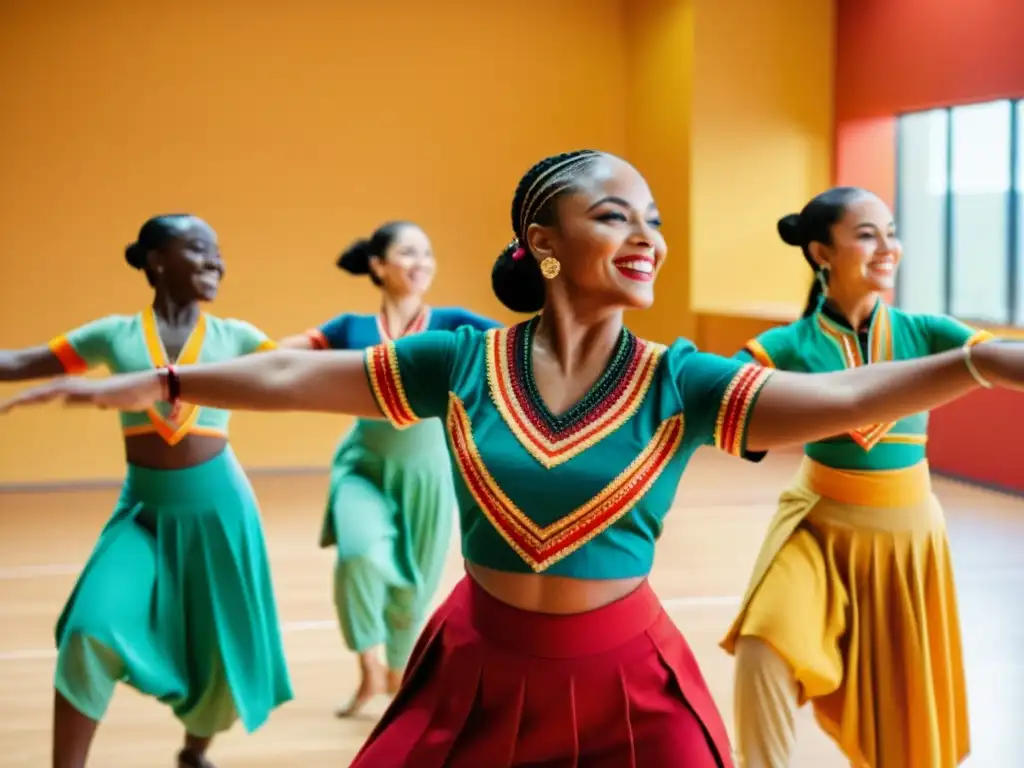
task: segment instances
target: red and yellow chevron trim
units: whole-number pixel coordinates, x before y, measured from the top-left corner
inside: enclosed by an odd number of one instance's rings
[[[402,429],[410,426],[419,420],[409,405],[402,382],[394,342],[388,341],[366,349],[365,362],[371,386],[378,404],[384,416],[397,428]]]
[[[893,344],[890,315],[887,305],[883,302],[879,305],[872,329],[869,342],[871,362],[891,361],[893,357]],[[819,327],[839,348],[847,368],[857,367],[865,364],[857,339],[850,333],[839,330],[820,314],[817,317]],[[848,432],[849,437],[866,451],[870,451],[895,426],[896,421],[883,424],[866,425]]]
[[[594,497],[551,525],[540,527],[518,508],[498,485],[483,462],[472,435],[470,420],[461,401],[453,393],[450,398],[446,425],[454,456],[465,484],[483,513],[512,549],[536,572],[541,572],[579,549],[631,511],[652,487],[681,444],[684,428],[683,415],[676,415],[663,422],[645,448],[626,469]]]
[[[396,336],[392,336],[387,326],[386,319],[384,315],[383,310],[377,315],[376,319],[379,335],[382,340],[392,340],[424,331],[428,326],[430,321],[431,311],[429,306],[423,305],[419,311],[410,322],[409,325]]]
[[[747,424],[750,413],[750,408],[757,394],[772,374],[774,370],[755,364],[748,364],[741,367],[726,387],[720,406],[715,428],[714,441],[717,448],[733,455],[739,456],[743,453]]]
[[[515,369],[515,328],[489,330],[487,337],[487,372],[492,400],[503,420],[526,450],[546,468],[550,469],[573,458],[613,433],[633,416],[647,394],[665,347],[656,343],[638,340],[635,353],[623,378],[615,389],[592,410],[585,419],[563,431],[553,432],[527,400]]]

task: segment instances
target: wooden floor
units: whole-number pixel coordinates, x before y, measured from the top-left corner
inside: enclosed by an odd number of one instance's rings
[[[218,741],[212,754],[220,768],[337,767],[347,764],[370,728],[371,721],[338,721],[331,710],[349,695],[355,680],[353,661],[343,648],[333,615],[331,596],[332,552],[316,548],[327,475],[259,476],[254,481],[264,511],[275,580],[296,697],[253,736],[236,729]],[[0,766],[39,768],[49,762],[53,622],[116,497],[116,489],[0,494]],[[652,582],[693,646],[727,721],[731,719],[732,664],[716,643],[732,618],[778,492],[795,466],[795,455],[774,456],[758,467],[707,452],[699,453],[682,484],[677,508],[665,527]],[[936,487],[946,506],[960,594],[970,692],[973,755],[966,765],[979,768],[1013,766],[1024,752],[1024,534],[1024,501],[939,480]],[[122,687],[94,743],[92,765],[131,768],[169,767],[181,734],[168,710]],[[837,752],[815,727],[808,707],[801,712],[797,766],[829,768],[846,765]],[[441,593],[445,594],[461,573],[454,540]]]

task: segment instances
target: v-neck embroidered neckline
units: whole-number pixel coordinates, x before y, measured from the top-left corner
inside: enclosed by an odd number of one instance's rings
[[[510,328],[487,331],[487,368],[491,398],[506,424],[526,450],[548,469],[567,461],[614,432],[634,414],[648,391],[664,346],[637,339],[630,331],[623,329],[608,365],[598,380],[580,400],[558,415],[553,414],[541,397],[533,375],[532,356],[537,317]]]
[[[166,416],[161,413],[155,404],[149,407],[146,412],[157,433],[170,445],[175,445],[186,436],[198,420],[202,407],[179,401]],[[159,368],[168,366],[168,356],[159,331],[159,327],[154,308],[150,306],[142,312],[141,321],[145,346],[153,367]],[[207,334],[207,315],[201,311],[195,325],[186,340],[173,365],[189,365],[198,363]]]
[[[383,308],[378,313],[376,317],[377,328],[382,341],[390,341],[420,332],[426,329],[429,324],[431,311],[429,306],[424,303],[405,329],[397,336],[392,336],[387,325],[387,320]]]

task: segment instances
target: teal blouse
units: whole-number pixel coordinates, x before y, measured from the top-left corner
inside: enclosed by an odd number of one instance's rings
[[[874,362],[912,359],[949,350],[991,338],[991,334],[976,330],[948,316],[906,313],[879,300],[868,321],[860,331],[854,331],[847,321],[822,300],[816,312],[789,325],[772,329],[749,341],[735,357],[744,362],[755,361],[769,367],[790,371],[819,373],[841,370]],[[914,465],[926,457],[928,412],[921,412],[891,423],[866,425],[845,434],[807,444],[804,452],[809,457],[832,468],[861,471],[899,469]]]
[[[77,374],[104,365],[113,373],[137,372],[166,366],[168,362],[152,307],[132,316],[110,315],[53,338],[48,344],[68,373]],[[160,402],[144,412],[120,412],[122,430],[126,436],[157,432],[168,444],[175,445],[190,433],[226,437],[231,411],[179,402],[173,410],[168,403]],[[275,344],[263,332],[246,322],[234,319],[223,319],[202,313],[176,361],[179,365],[222,361],[250,353],[274,348]]]
[[[463,555],[471,563],[503,571],[533,572],[587,579],[614,579],[646,575],[652,567],[654,548],[684,469],[697,447],[705,445],[745,457],[746,426],[753,404],[771,371],[761,366],[699,352],[690,341],[680,340],[668,347],[639,339],[624,329],[609,368],[580,402],[562,414],[552,414],[539,396],[530,363],[537,317],[510,328],[483,330],[465,327],[452,332],[427,332],[378,345],[366,351],[366,371],[382,413],[401,429],[431,416],[444,419],[460,511]]]
[[[444,469],[443,431],[439,419],[426,420],[409,429],[397,430],[387,421],[379,419],[357,419],[349,436],[339,448],[340,452],[353,441],[377,455],[432,457],[437,458]],[[364,349],[395,337],[388,330],[386,320],[382,313],[373,315],[365,314],[343,313],[305,332],[315,349]],[[500,326],[497,322],[458,307],[443,307],[433,308],[425,305],[398,338],[429,330],[451,331],[463,325],[485,330]]]

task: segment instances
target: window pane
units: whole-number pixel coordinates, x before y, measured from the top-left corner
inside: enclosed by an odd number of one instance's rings
[[[899,152],[897,174],[898,232],[903,244],[904,254],[898,278],[898,296],[900,306],[907,311],[927,313],[945,313],[945,212],[947,180],[947,140],[948,114],[944,109],[907,115],[900,118],[898,129]]]
[[[1008,278],[1008,209],[1011,178],[1010,137],[1012,105],[1009,101],[952,108],[952,179],[953,193],[952,216],[952,314],[959,317],[997,323],[1009,323]]]
[[[1017,231],[1017,251],[1016,255],[1017,273],[1017,300],[1016,315],[1014,319],[1015,325],[1024,325],[1024,100],[1016,102],[1016,129],[1017,139],[1016,143],[1017,159],[1014,185],[1017,195],[1016,225]]]

